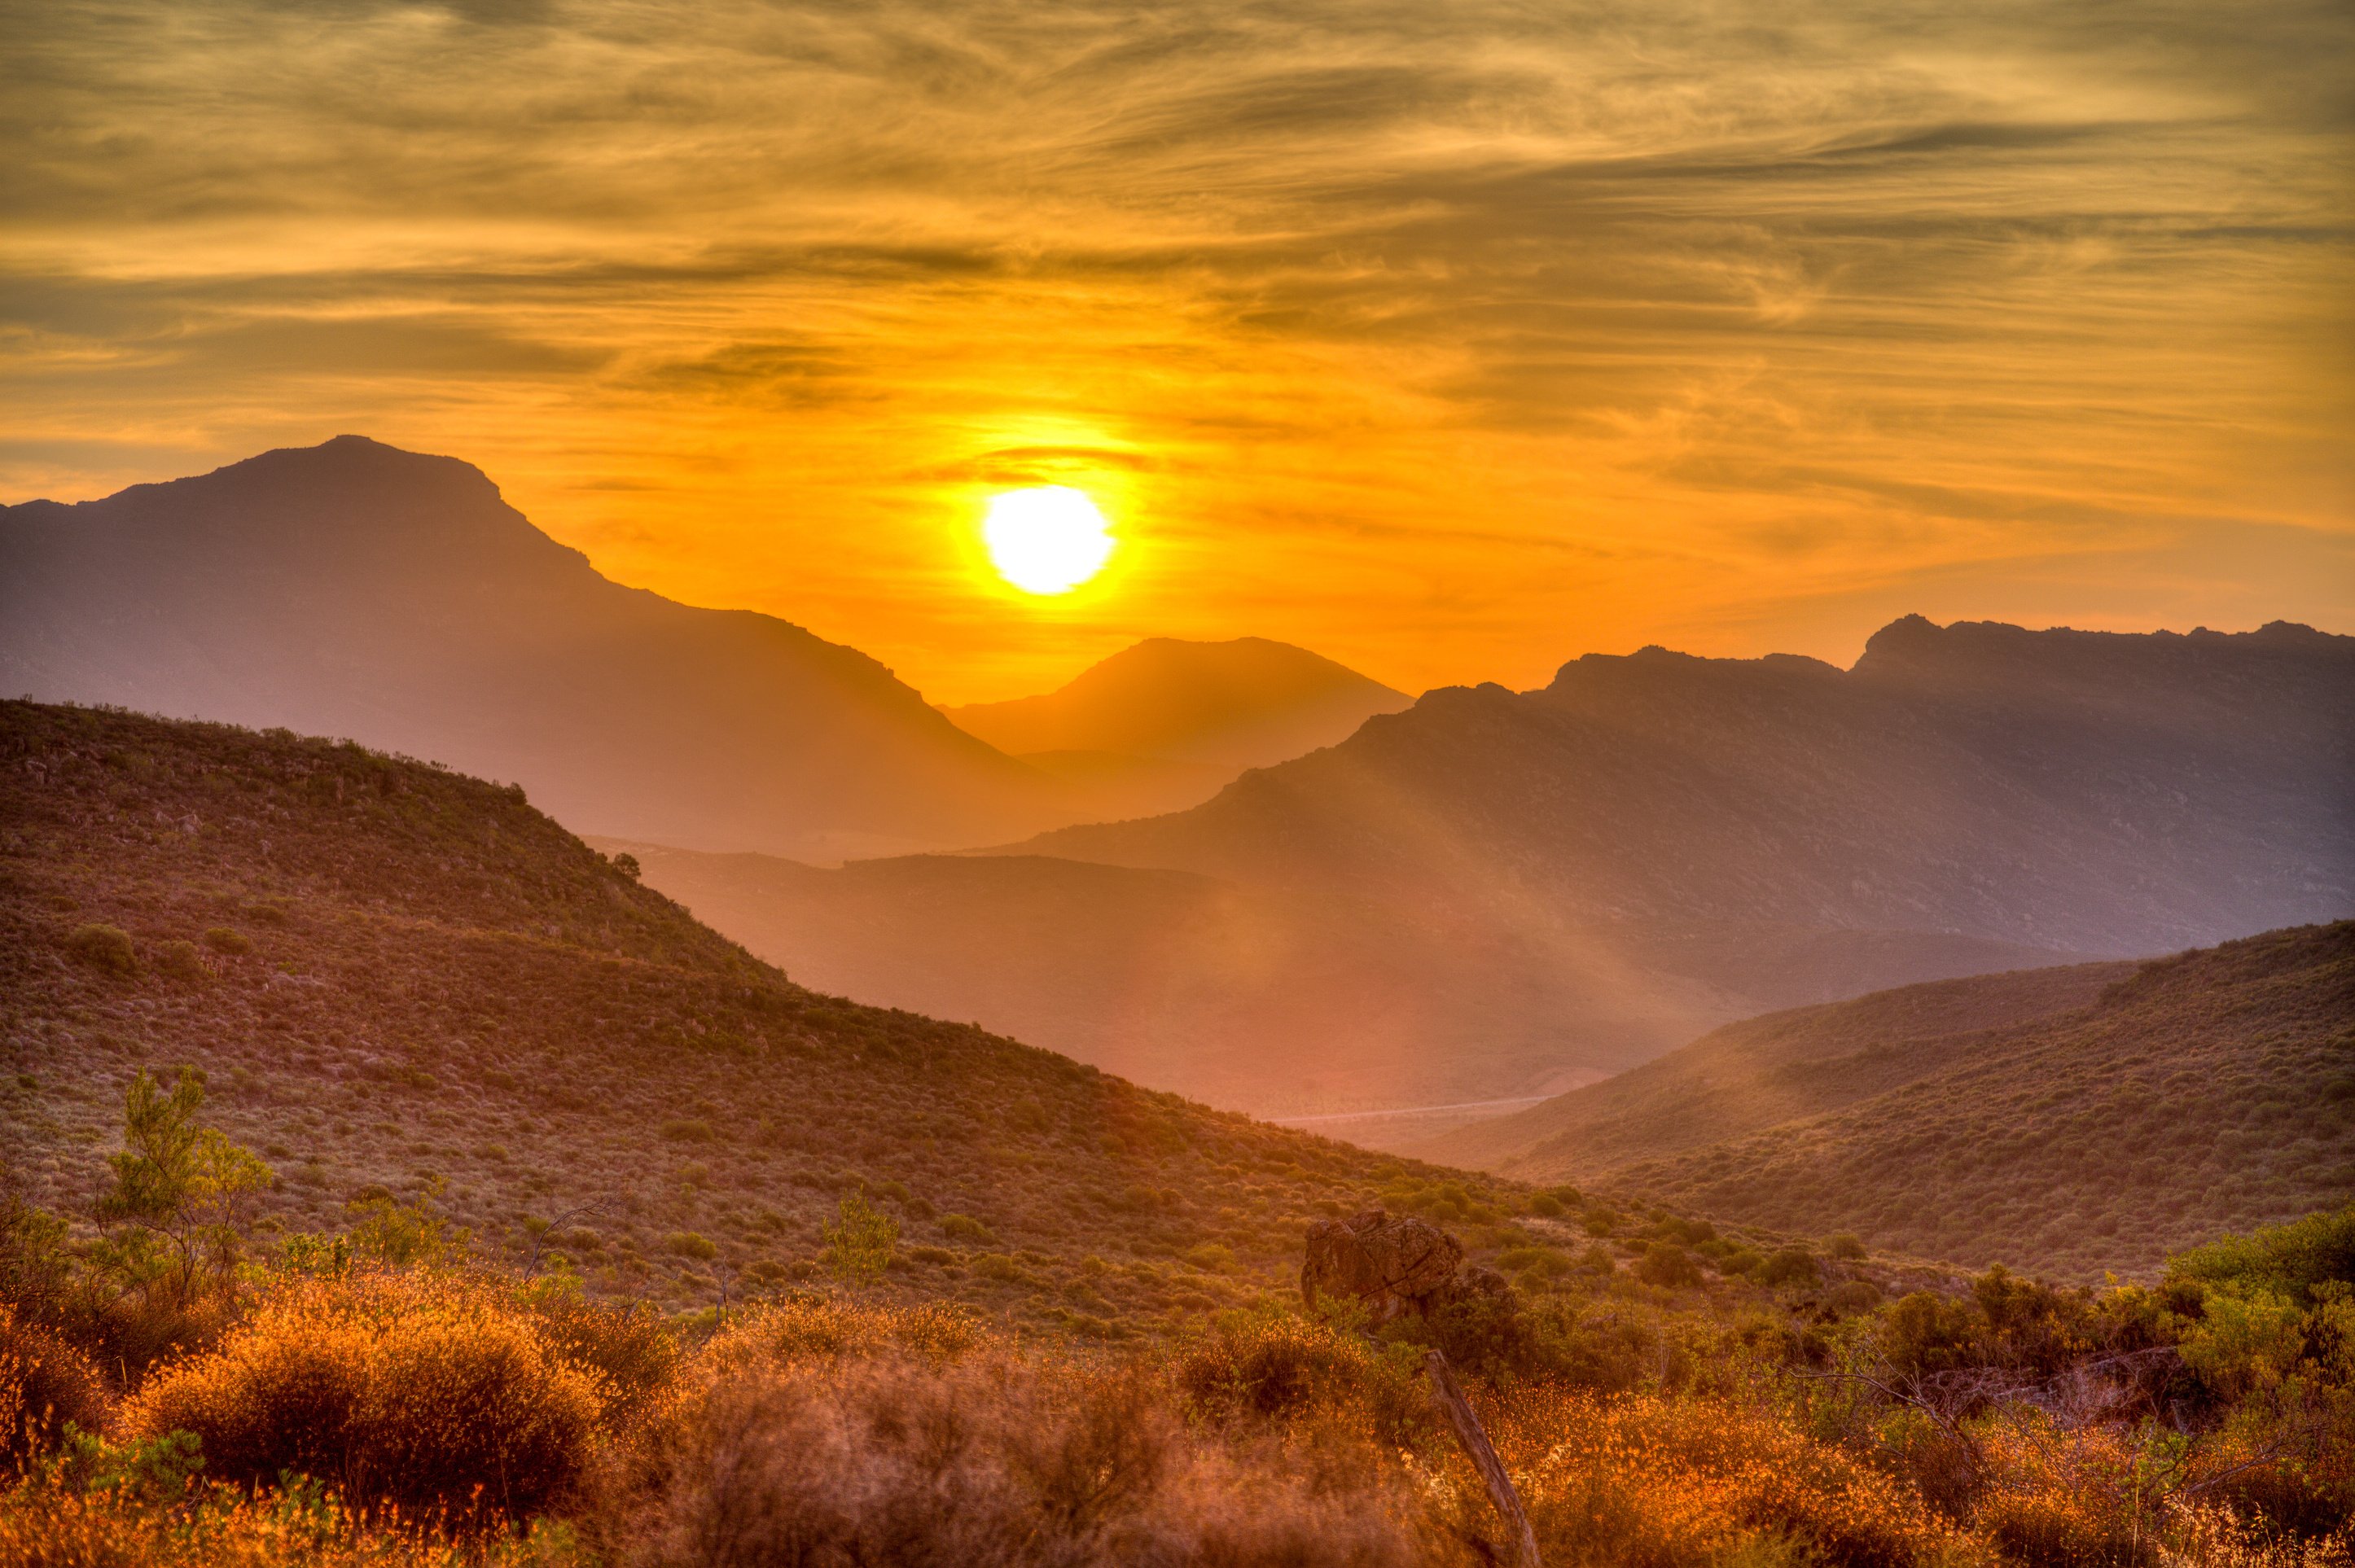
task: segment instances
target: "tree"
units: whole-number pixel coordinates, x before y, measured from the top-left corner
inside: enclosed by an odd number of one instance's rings
[[[844,1195],[838,1206],[837,1220],[823,1229],[826,1245],[823,1261],[839,1277],[853,1284],[871,1283],[880,1278],[890,1266],[900,1228],[895,1218],[868,1203],[863,1195],[854,1192]]]
[[[168,1092],[142,1068],[125,1093],[123,1150],[109,1158],[115,1183],[97,1206],[101,1225],[123,1228],[113,1238],[113,1261],[133,1282],[144,1287],[166,1284],[179,1300],[194,1299],[207,1270],[223,1286],[231,1280],[256,1195],[267,1187],[272,1174],[258,1157],[197,1120],[206,1087],[202,1074],[183,1068]]]

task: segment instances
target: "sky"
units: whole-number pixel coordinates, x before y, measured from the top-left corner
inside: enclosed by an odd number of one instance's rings
[[[350,431],[475,462],[535,521],[615,577],[694,603],[764,609],[875,654],[938,702],[991,700],[1048,688],[1142,635],[1300,641],[1404,689],[1488,680],[1529,687],[1582,652],[1808,652],[1844,662],[1898,614],[2137,630],[2297,620],[2355,632],[2355,10],[2339,0],[1620,0],[963,5],[293,0],[0,1],[0,500],[80,499]],[[977,530],[992,493],[1034,483],[1085,489],[1121,541],[1104,575],[1067,597],[1025,596],[987,571]]]

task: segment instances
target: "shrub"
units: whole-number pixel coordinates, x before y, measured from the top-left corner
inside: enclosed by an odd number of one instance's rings
[[[1097,1372],[995,1352],[943,1370],[890,1359],[830,1369],[822,1376],[786,1372],[736,1379],[714,1388],[666,1466],[645,1561],[649,1567],[747,1568],[783,1562],[956,1564],[963,1568],[1090,1563],[1284,1564],[1292,1568],[1388,1568],[1431,1561],[1405,1522],[1411,1501],[1365,1465],[1347,1486],[1335,1483],[1333,1445],[1301,1468],[1327,1471],[1296,1478],[1282,1464],[1244,1467],[1178,1425],[1149,1382],[1132,1372]]]
[[[1647,1284],[1668,1287],[1680,1287],[1699,1285],[1701,1277],[1699,1266],[1683,1247],[1671,1241],[1656,1241],[1648,1244],[1636,1268],[1636,1276]]]
[[[1831,1237],[1827,1248],[1830,1256],[1849,1261],[1862,1260],[1868,1256],[1868,1250],[1859,1237],[1849,1233],[1841,1233]]]
[[[138,966],[135,949],[130,935],[115,926],[101,924],[86,924],[76,928],[66,939],[67,951],[76,959],[102,971],[125,978],[136,974]]]
[[[1820,1269],[1816,1259],[1804,1246],[1785,1245],[1768,1256],[1752,1271],[1752,1277],[1761,1284],[1772,1287],[1816,1284],[1820,1278]]]
[[[173,979],[193,983],[210,980],[210,972],[195,943],[182,938],[164,942],[155,952],[155,966],[158,971]]]
[[[719,1255],[719,1248],[716,1243],[699,1234],[691,1232],[676,1232],[665,1236],[665,1247],[677,1255],[705,1261],[715,1259]]]
[[[1207,1335],[1185,1349],[1171,1373],[1178,1391],[1194,1412],[1214,1417],[1289,1421],[1312,1414],[1348,1410],[1358,1412],[1379,1440],[1392,1446],[1430,1425],[1429,1402],[1412,1355],[1380,1352],[1365,1340],[1323,1323],[1263,1310],[1221,1314]]]
[[[0,1478],[14,1473],[54,1445],[69,1422],[87,1432],[100,1432],[107,1424],[107,1401],[98,1372],[88,1357],[47,1329],[21,1320],[14,1305],[0,1301]]]
[[[291,1286],[268,1298],[215,1350],[158,1373],[125,1410],[124,1431],[137,1438],[186,1430],[200,1439],[208,1477],[253,1486],[289,1472],[318,1478],[367,1509],[390,1503],[409,1516],[484,1523],[494,1512],[516,1519],[550,1508],[576,1489],[600,1406],[590,1375],[553,1355],[526,1317],[483,1290],[424,1277],[382,1275]]]
[[[709,1122],[698,1119],[669,1119],[662,1124],[660,1130],[663,1138],[675,1141],[706,1143],[713,1141],[716,1133]]]
[[[215,927],[206,930],[203,938],[205,944],[215,951],[227,956],[239,956],[250,952],[253,945],[250,939],[237,930],[223,927]]]
[[[941,1216],[939,1226],[943,1235],[952,1240],[965,1241],[983,1245],[993,1245],[996,1239],[987,1225],[971,1216],[958,1212]]]
[[[887,1352],[906,1353],[939,1362],[954,1361],[980,1341],[979,1331],[964,1313],[943,1303],[895,1308],[811,1299],[795,1299],[764,1304],[739,1314],[707,1348],[699,1367],[706,1377],[720,1377],[810,1361],[868,1357]]]
[[[828,1268],[841,1278],[853,1283],[871,1283],[880,1278],[890,1266],[900,1229],[897,1220],[869,1204],[862,1195],[851,1192],[839,1200],[837,1220],[823,1228],[826,1246],[823,1257]]]
[[[1986,1562],[1985,1552],[1894,1482],[1766,1412],[1719,1402],[1643,1397],[1605,1400],[1555,1389],[1536,1388],[1503,1397],[1492,1425],[1503,1457],[1521,1473],[1523,1496],[1546,1561],[1678,1567],[1738,1562],[1821,1563],[1849,1568],[1905,1568]]]
[[[641,1301],[619,1307],[589,1301],[575,1288],[542,1286],[527,1294],[525,1302],[541,1341],[561,1361],[591,1375],[602,1408],[602,1418],[608,1426],[645,1408],[662,1393],[678,1370],[682,1354],[677,1335],[652,1307]]]

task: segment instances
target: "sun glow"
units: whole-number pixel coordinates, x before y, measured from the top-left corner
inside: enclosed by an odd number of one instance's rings
[[[1110,557],[1115,544],[1102,512],[1084,492],[1066,486],[1042,486],[1001,493],[991,499],[981,532],[993,566],[1007,582],[1027,593],[1044,596],[1066,593],[1096,576]]]

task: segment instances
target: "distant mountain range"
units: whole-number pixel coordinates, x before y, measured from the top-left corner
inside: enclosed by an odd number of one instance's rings
[[[1209,642],[1155,637],[1097,663],[1055,692],[1033,697],[943,709],[960,728],[1058,776],[1130,791],[1143,811],[1181,809],[1206,800],[1244,769],[1278,763],[1347,738],[1369,717],[1407,707],[1411,697],[1305,649],[1258,637]]]
[[[1754,922],[1826,930],[1944,932],[2078,954],[2145,955],[2355,912],[2355,640],[2279,623],[2248,634],[2105,634],[1963,622],[1943,629],[1911,616],[1876,632],[1852,671],[1798,657],[1709,661],[1658,650],[1573,661],[1540,691],[1444,688],[1327,750],[1247,776],[1201,808],[1146,821],[1067,828],[1018,846],[1019,852],[1323,889],[1480,914],[1514,928],[1613,922]]]
[[[2355,1192],[2355,922],[2275,932],[2144,965],[2090,965],[1917,986],[1737,1022],[1628,1074],[1422,1146],[1417,1153],[1538,1181],[1561,1180],[1646,1194],[1731,1221],[1825,1234],[1851,1231],[1869,1243],[1976,1266],[1995,1260],[2087,1278],[2106,1268],[2144,1273],[2168,1253],[2223,1231],[2288,1220]]]
[[[1543,691],[1440,690],[1312,755],[1246,775],[1210,802],[1174,816],[1060,830],[1006,851],[1000,866],[937,856],[814,874],[744,861],[650,857],[649,877],[765,957],[860,995],[1000,1026],[1156,1084],[1277,1116],[1555,1093],[1632,1065],[1733,1018],[1915,981],[2106,956],[2143,956],[2355,910],[2355,640],[2279,624],[2245,635],[2106,635],[1907,619],[1879,632],[1853,671],[1799,658],[1711,661],[1659,652],[1573,662]]]

